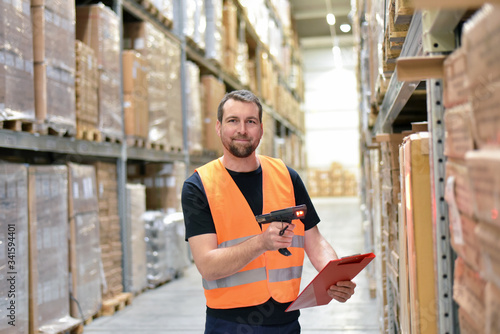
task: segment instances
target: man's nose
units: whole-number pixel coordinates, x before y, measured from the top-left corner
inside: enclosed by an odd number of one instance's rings
[[[246,122],[240,122],[240,124],[238,128],[238,132],[242,134],[246,134],[247,130],[247,126]]]

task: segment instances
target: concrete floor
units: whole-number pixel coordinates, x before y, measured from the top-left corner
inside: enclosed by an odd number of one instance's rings
[[[167,333],[196,334],[203,333],[205,316],[205,301],[201,284],[201,277],[194,265],[185,271],[183,277],[152,290],[147,291],[135,297],[131,305],[111,316],[97,318],[85,327],[84,334],[162,334]],[[300,322],[303,334],[337,333],[354,334],[371,334],[380,333],[376,299],[370,298],[368,279],[364,270],[354,280],[357,286],[355,295],[347,302],[343,304],[333,301],[329,305],[301,310]],[[339,256],[365,252],[359,201],[357,198],[314,198],[313,202],[322,221],[319,226],[320,230],[333,245]],[[303,274],[301,291],[315,275],[316,271],[306,258]]]

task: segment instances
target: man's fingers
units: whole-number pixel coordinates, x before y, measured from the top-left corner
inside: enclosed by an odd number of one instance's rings
[[[350,281],[340,281],[330,287],[327,292],[331,298],[335,299],[338,301],[343,303],[350,299],[354,292],[356,285],[354,282]]]

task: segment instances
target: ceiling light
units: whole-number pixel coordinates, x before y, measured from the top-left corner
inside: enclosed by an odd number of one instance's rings
[[[336,21],[335,15],[332,13],[328,13],[326,17],[327,23],[332,26],[335,25]]]
[[[345,33],[347,33],[351,30],[351,26],[348,24],[341,24],[340,26],[340,30]]]

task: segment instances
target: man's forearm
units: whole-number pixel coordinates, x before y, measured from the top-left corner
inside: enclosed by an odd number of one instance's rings
[[[222,248],[215,248],[204,252],[202,256],[195,257],[195,262],[204,279],[209,280],[214,280],[226,277],[234,274],[243,268],[260,255],[265,252],[260,236],[255,236],[239,244],[230,247]]]

